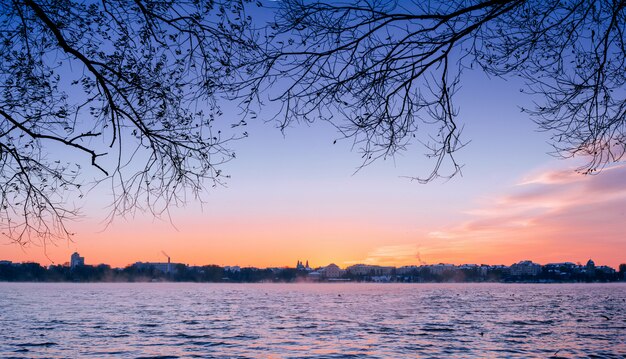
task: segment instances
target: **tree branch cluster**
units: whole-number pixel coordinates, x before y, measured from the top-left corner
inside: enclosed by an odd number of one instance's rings
[[[234,132],[261,111],[269,111],[282,129],[299,122],[329,121],[363,153],[363,165],[391,156],[415,142],[421,143],[434,166],[423,176],[413,178],[425,183],[439,177],[451,177],[462,169],[454,154],[465,145],[454,97],[465,70],[474,67],[494,76],[523,78],[537,106],[526,110],[542,130],[549,131],[557,156],[578,156],[588,160],[580,171],[591,174],[623,158],[626,151],[626,48],[625,44],[626,0],[472,0],[424,1],[362,0],[352,2],[285,0],[273,3],[273,20],[266,24],[257,4],[246,0],[205,1],[105,0],[94,2],[40,0],[0,0],[0,234],[23,244],[34,236],[46,240],[71,235],[63,223],[76,215],[71,196],[82,196],[82,181],[108,182],[113,195],[111,216],[147,209],[157,216],[199,194],[207,184],[218,185],[224,176],[218,166],[234,157],[228,142],[246,136],[247,132],[225,134],[216,123],[222,98],[238,101],[245,113],[231,122]]]
[[[588,160],[582,172],[591,173],[623,157],[625,151],[624,84],[624,29],[626,24],[624,0],[577,0],[544,2],[539,0],[403,1],[312,2],[297,0],[282,0],[271,31],[267,33],[262,54],[246,64],[247,76],[237,84],[252,90],[248,101],[263,103],[265,90],[272,89],[270,100],[282,104],[277,119],[283,128],[294,122],[328,120],[363,150],[364,164],[404,149],[416,138],[425,145],[427,155],[436,161],[429,175],[416,178],[422,182],[453,175],[461,169],[453,154],[464,145],[453,98],[464,69],[479,68],[491,75],[521,77],[529,85],[524,91],[534,96],[538,106],[526,111],[532,115],[540,128],[551,133],[556,155],[565,157],[582,156]]]
[[[68,203],[86,178],[77,176],[82,162],[94,169],[85,171],[99,182],[108,181],[113,194],[112,217],[145,208],[160,216],[169,206],[183,204],[189,195],[197,196],[207,183],[219,184],[222,176],[218,166],[235,156],[226,145],[243,134],[226,135],[215,129],[214,122],[221,113],[214,93],[232,69],[230,63],[241,50],[253,45],[242,36],[250,21],[244,10],[243,1],[140,1],[106,0],[95,2],[29,0],[17,1],[0,1],[0,193],[0,229],[3,236],[24,243],[36,237],[46,240],[71,235],[63,224],[77,213]]]

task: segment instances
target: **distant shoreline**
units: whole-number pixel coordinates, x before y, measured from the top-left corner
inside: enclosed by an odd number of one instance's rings
[[[590,259],[585,266],[568,262],[542,265],[528,261],[521,261],[510,266],[465,264],[460,266],[447,264],[395,267],[358,264],[343,269],[334,264],[330,264],[324,267],[312,268],[299,261],[295,268],[264,268],[229,266],[223,267],[215,265],[191,266],[180,263],[146,263],[138,262],[124,268],[114,268],[105,264],[93,266],[84,264],[84,258],[74,252],[70,265],[52,265],[45,267],[37,263],[12,263],[8,261],[0,261],[0,282],[87,282],[91,283],[106,282],[111,283],[162,282],[231,283],[334,283],[364,282],[385,283],[578,283],[601,283],[626,281],[626,264],[619,265],[619,271],[607,266],[598,266]]]
[[[626,284],[626,281],[587,282],[534,282],[524,281],[514,282],[510,281],[496,282],[383,282],[361,281],[316,281],[268,282],[229,282],[225,281],[219,282],[174,281],[4,281],[0,280],[0,284],[156,284],[243,284],[241,285],[250,284],[268,285],[281,284],[295,285],[302,284],[320,285],[327,284],[337,285],[344,284],[363,284],[386,285],[419,285],[442,284],[471,284],[484,285],[503,284],[510,285],[521,284],[525,285],[540,284],[546,285],[575,284],[593,285],[604,284]]]

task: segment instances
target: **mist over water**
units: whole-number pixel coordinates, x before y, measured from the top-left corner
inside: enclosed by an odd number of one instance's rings
[[[124,283],[72,284],[0,283],[0,357],[31,358],[121,357],[128,358],[410,358],[531,358],[564,357],[626,358],[626,284],[351,284],[224,284]]]

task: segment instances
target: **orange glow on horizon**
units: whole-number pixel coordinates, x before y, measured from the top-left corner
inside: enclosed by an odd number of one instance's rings
[[[0,246],[0,260],[33,261],[44,264],[68,262],[71,253],[77,251],[86,258],[86,264],[106,263],[116,267],[123,267],[138,261],[149,262],[165,261],[162,249],[170,255],[173,262],[200,265],[208,264],[265,267],[294,267],[297,260],[308,261],[315,267],[334,263],[342,267],[362,263],[394,266],[445,263],[511,264],[525,259],[544,264],[551,262],[584,262],[588,259],[617,268],[620,263],[626,262],[626,242],[623,236],[626,231],[626,189],[621,187],[626,174],[626,166],[615,166],[599,176],[573,176],[556,171],[541,174],[512,187],[509,192],[499,194],[466,211],[467,220],[414,225],[407,225],[404,217],[351,216],[338,217],[337,213],[325,214],[322,210],[315,215],[292,215],[267,213],[263,215],[210,214],[187,217],[174,225],[145,217],[116,221],[102,232],[102,225],[87,222],[79,224],[79,235],[73,243],[60,242],[46,248],[31,246],[26,249],[10,243]]]

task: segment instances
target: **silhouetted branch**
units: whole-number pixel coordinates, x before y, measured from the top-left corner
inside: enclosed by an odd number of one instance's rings
[[[466,68],[476,67],[491,75],[522,77],[538,106],[528,111],[541,129],[550,132],[557,156],[582,156],[589,161],[582,171],[591,174],[612,162],[621,161],[626,151],[626,35],[626,0],[579,0],[559,1],[519,0],[385,1],[362,0],[350,3],[285,0],[277,2],[276,17],[267,27],[253,25],[246,0],[202,1],[105,0],[85,3],[38,0],[0,0],[0,228],[5,236],[26,244],[31,235],[47,239],[70,236],[63,223],[77,213],[67,205],[83,180],[109,183],[112,193],[111,218],[144,209],[156,215],[166,214],[169,207],[198,197],[207,184],[218,185],[225,176],[218,167],[235,156],[227,145],[247,132],[225,134],[214,122],[222,114],[218,101],[224,97],[239,100],[245,115],[229,124],[235,132],[271,100],[279,105],[274,117],[282,130],[296,122],[328,121],[363,154],[362,166],[406,149],[409,144],[420,143],[434,163],[431,172],[414,179],[424,183],[439,177],[449,178],[461,171],[454,154],[465,145],[454,96]],[[89,160],[85,173],[78,175],[85,154]]]
[[[192,196],[196,199],[207,184],[216,185],[226,178],[218,167],[235,155],[226,144],[245,135],[235,133],[226,135],[213,124],[221,114],[215,94],[223,91],[236,59],[255,45],[247,35],[251,19],[245,14],[244,1],[178,1],[174,2],[105,0],[89,3],[34,0],[0,1],[0,191],[2,195],[0,214],[0,228],[5,236],[24,244],[39,237],[44,245],[50,239],[70,236],[63,223],[77,214],[76,209],[68,209],[71,197],[83,195],[76,192],[83,180],[109,183],[113,193],[111,217],[147,210],[157,215],[164,213],[170,205],[184,204]],[[79,176],[81,157],[72,165],[73,152],[88,155],[91,165],[98,173],[88,170]]]
[[[579,0],[550,2],[517,0],[431,1],[427,2],[359,1],[352,3],[285,0],[278,3],[278,14],[264,38],[263,50],[241,66],[247,75],[235,83],[234,87],[246,101],[245,109],[250,109],[255,101],[261,108],[265,99],[282,103],[277,118],[282,129],[297,121],[327,120],[336,126],[346,138],[352,138],[363,151],[365,164],[404,149],[416,136],[435,160],[432,173],[418,181],[427,182],[440,176],[448,177],[460,171],[453,154],[463,145],[452,95],[464,69],[475,65],[495,76],[520,76],[528,82],[530,92],[541,103],[531,113],[542,130],[549,131],[558,154],[565,157],[581,155],[590,160],[583,171],[590,173],[611,162],[619,161],[626,152],[624,106],[625,63],[624,38],[625,16],[624,1],[610,0],[601,1]]]

